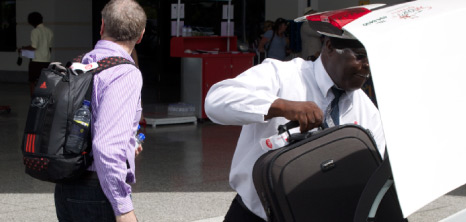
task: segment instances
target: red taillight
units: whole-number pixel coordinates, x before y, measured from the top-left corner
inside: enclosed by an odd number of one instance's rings
[[[341,30],[345,25],[357,19],[370,12],[370,10],[366,8],[362,7],[358,7],[356,8],[352,8],[332,11],[320,13],[318,14],[313,14],[306,17],[308,21],[318,21],[327,22],[331,24]]]

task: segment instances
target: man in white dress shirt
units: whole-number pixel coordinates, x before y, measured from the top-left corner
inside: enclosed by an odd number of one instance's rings
[[[261,149],[260,140],[277,134],[277,127],[292,120],[300,122],[300,131],[304,132],[321,126],[324,118],[324,112],[335,96],[331,89],[335,87],[346,92],[339,98],[339,123],[344,124],[348,123],[357,124],[371,131],[382,157],[385,150],[385,140],[378,110],[362,90],[362,86],[371,73],[365,48],[358,40],[326,36],[323,44],[321,56],[314,62],[296,58],[287,62],[270,59],[266,59],[262,64],[252,67],[235,78],[222,81],[212,86],[205,100],[205,109],[208,116],[213,122],[226,125],[243,125],[233,159],[230,174],[230,185],[238,194],[234,199],[224,221],[263,221],[267,219],[265,212],[253,184],[252,171],[255,161],[266,152]]]

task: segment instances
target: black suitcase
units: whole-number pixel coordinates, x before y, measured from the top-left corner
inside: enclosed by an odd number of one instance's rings
[[[388,221],[393,222],[404,221],[393,184],[389,163],[387,155],[383,162],[370,132],[357,125],[341,125],[317,132],[305,134],[292,134],[289,139],[290,144],[282,148],[267,152],[256,161],[253,170],[253,178],[254,184],[269,221],[321,221],[325,222],[374,221]],[[288,128],[288,124],[279,127],[280,133]]]

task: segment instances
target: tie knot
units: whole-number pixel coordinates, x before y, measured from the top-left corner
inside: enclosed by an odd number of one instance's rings
[[[335,99],[336,99],[338,100],[345,91],[337,88],[335,87],[333,87],[331,88],[333,93],[335,97]]]

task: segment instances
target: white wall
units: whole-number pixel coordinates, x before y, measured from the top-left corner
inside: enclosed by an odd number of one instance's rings
[[[267,0],[265,2],[265,20],[269,20],[274,21],[278,18],[281,17],[290,20],[296,18],[298,14],[302,13],[302,9],[300,13],[299,10],[299,3],[297,3],[303,0]]]
[[[17,29],[17,47],[30,45],[30,32],[32,28],[27,21],[27,17],[30,12],[37,11],[42,14],[44,21],[44,25],[50,28],[54,33],[54,44],[52,50],[52,61],[56,61],[67,62],[76,56],[92,49],[92,0],[16,0],[16,7]],[[0,52],[0,69],[4,71],[27,71],[28,67],[28,59],[23,59],[23,64],[20,66],[16,66],[17,52]]]

